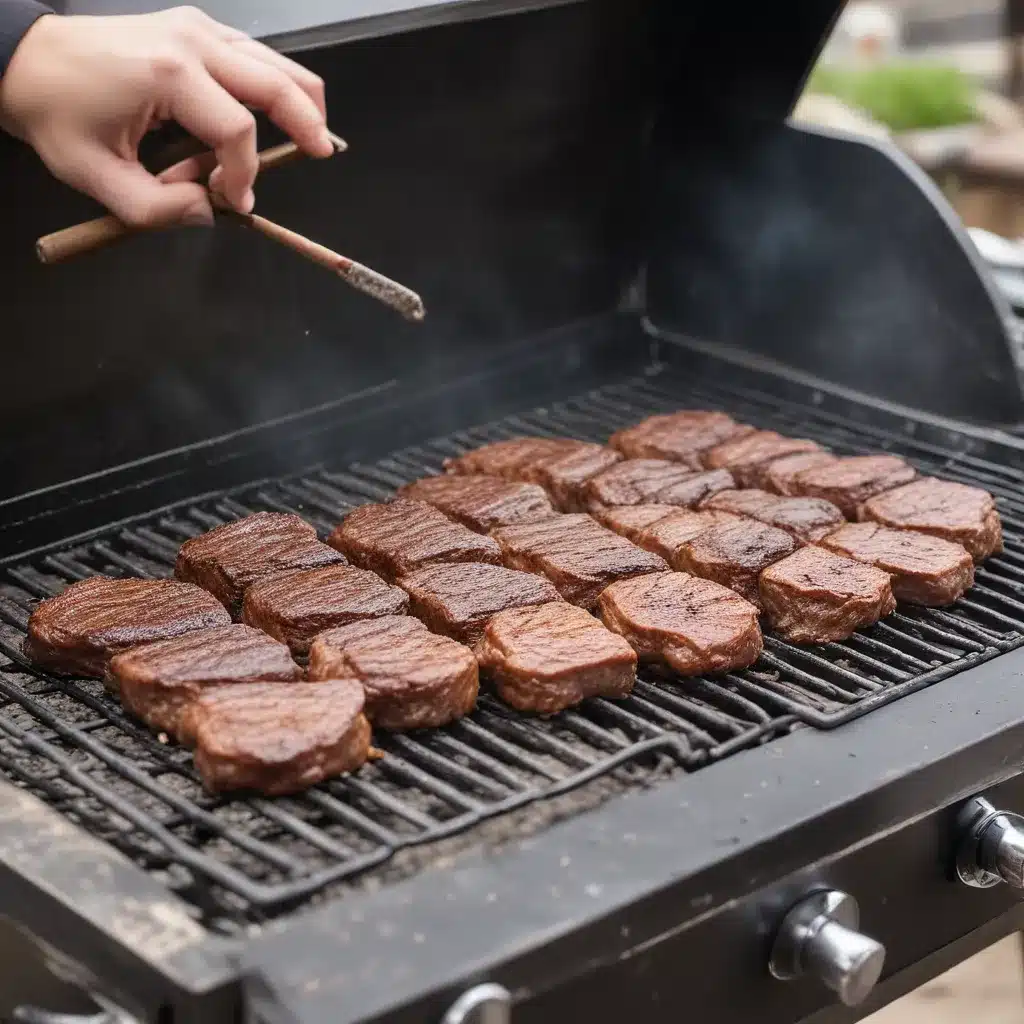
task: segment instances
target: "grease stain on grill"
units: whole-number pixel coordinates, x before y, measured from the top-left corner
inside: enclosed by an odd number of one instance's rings
[[[228,934],[247,930],[297,906],[387,884],[425,869],[442,869],[459,857],[526,840],[554,822],[802,728],[828,729],[1024,643],[1024,472],[920,441],[909,428],[901,437],[826,412],[808,391],[803,404],[756,392],[688,381],[664,368],[636,380],[391,454],[377,463],[300,474],[180,505],[5,566],[0,577],[0,772],[142,866],[183,899],[206,926]],[[892,618],[840,644],[801,649],[768,636],[763,657],[752,669],[715,679],[671,680],[643,673],[632,697],[624,702],[597,700],[549,720],[526,719],[484,694],[474,715],[441,731],[376,739],[388,756],[348,778],[333,780],[301,796],[273,800],[211,798],[199,784],[188,753],[164,742],[126,715],[100,682],[47,677],[28,665],[21,651],[27,617],[36,602],[91,574],[168,576],[180,542],[222,522],[260,510],[297,511],[326,532],[353,506],[388,498],[399,485],[441,469],[443,459],[488,442],[528,433],[603,441],[618,428],[681,406],[720,409],[761,428],[815,439],[842,455],[892,450],[922,471],[990,489],[1004,520],[1006,551],[979,569],[976,589],[950,610],[900,608]]]

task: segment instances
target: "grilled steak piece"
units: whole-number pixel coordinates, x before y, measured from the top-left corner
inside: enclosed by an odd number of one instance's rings
[[[837,553],[874,566],[890,575],[893,593],[897,600],[928,606],[943,606],[952,604],[974,583],[974,565],[970,554],[959,544],[908,530],[894,530],[869,521],[844,526],[821,541],[821,545]]]
[[[236,619],[240,613],[242,597],[247,586],[258,580],[277,572],[344,563],[344,557],[318,540],[315,528],[296,515],[262,512],[215,528],[183,544],[176,559],[175,574],[178,579],[197,584],[216,596]]]
[[[766,464],[783,457],[801,453],[820,452],[820,446],[811,440],[789,438],[772,431],[757,431],[740,438],[728,440],[704,453],[703,458],[704,464],[710,469],[726,469],[730,471],[740,487],[755,486],[760,472]]]
[[[612,584],[601,594],[598,611],[608,628],[624,636],[638,653],[640,661],[685,676],[721,673],[748,667],[756,661],[762,650],[763,642],[755,607],[732,591],[714,582],[696,578],[686,573],[673,572],[651,575]]]
[[[480,563],[427,566],[399,579],[399,584],[411,597],[411,612],[425,623],[433,631],[472,646],[479,642],[489,618],[506,609],[560,601],[561,597],[553,584],[544,577],[507,568]]]
[[[762,570],[794,552],[798,543],[786,532],[751,519],[742,519],[734,522],[711,527],[678,548],[672,564],[678,569],[723,585],[739,594],[760,610],[761,605],[758,587],[759,576]]]
[[[710,528],[730,523],[751,521],[727,512],[711,511],[694,511],[686,509],[678,509],[671,515],[661,518],[639,533],[635,540],[638,545],[661,556],[674,568],[681,568],[676,562],[677,553],[681,547]]]
[[[98,575],[71,585],[60,594],[39,604],[29,618],[25,649],[30,658],[41,667],[64,674],[103,677],[110,658],[119,653],[142,644],[230,623],[230,616],[217,599],[195,585],[175,580],[118,579]]]
[[[467,452],[456,458],[446,460],[444,465],[447,472],[461,474],[485,474],[512,480],[521,479],[520,473],[528,465],[546,458],[566,453],[579,443],[568,439],[556,439],[537,437],[527,437],[495,442]]]
[[[328,543],[345,554],[354,565],[373,570],[391,581],[427,564],[458,562],[481,562],[500,564],[499,546],[490,538],[482,536],[455,522],[425,502],[400,499],[388,504],[365,505],[350,512],[328,539]]]
[[[889,575],[879,569],[839,555],[818,546],[807,546],[764,570],[760,578],[761,603],[771,628],[783,638],[798,644],[814,644],[845,639],[861,628],[871,625],[893,612],[895,605]]]
[[[785,496],[796,496],[795,482],[798,475],[806,470],[831,464],[836,461],[836,456],[824,451],[813,451],[791,455],[775,460],[760,467],[752,486]]]
[[[725,413],[708,411],[684,410],[672,414],[651,416],[637,425],[618,432],[611,437],[609,444],[631,459],[661,459],[685,464],[694,469],[702,468],[701,453],[725,441],[752,432],[754,428],[738,424]]]
[[[401,488],[398,493],[401,498],[425,502],[433,506],[450,518],[479,533],[486,533],[499,526],[538,521],[556,514],[547,494],[540,486],[481,475],[447,474],[418,480]]]
[[[607,507],[646,504],[669,504],[680,507],[694,507],[708,497],[720,491],[733,488],[736,483],[727,471],[694,472],[688,466],[663,460],[637,459],[624,461],[588,481],[583,487],[582,502],[592,511]]]
[[[107,673],[108,684],[119,693],[123,706],[155,729],[179,738],[181,713],[204,691],[222,685],[268,681],[293,682],[303,679],[302,670],[293,660],[287,647],[258,630],[242,624],[233,624],[194,632],[170,639],[147,644],[116,655],[110,662]]]
[[[813,543],[834,530],[845,521],[839,509],[824,499],[801,497],[781,497],[756,489],[724,491],[711,497],[702,504],[701,508],[729,512],[751,518],[790,533],[796,539],[804,543]]]
[[[585,503],[583,488],[587,481],[622,460],[623,456],[612,448],[592,443],[574,442],[575,447],[528,464],[520,471],[521,479],[542,486],[550,496],[555,506],[563,512],[583,511]]]
[[[295,655],[305,656],[314,637],[325,630],[358,620],[403,614],[409,605],[407,595],[398,587],[387,584],[373,572],[347,565],[278,574],[248,587],[243,603],[243,621],[286,643]]]
[[[805,470],[797,475],[793,485],[798,495],[821,498],[831,502],[839,508],[845,517],[852,520],[856,518],[859,506],[870,497],[908,483],[916,477],[916,471],[897,455],[841,457],[835,462]]]
[[[207,789],[213,793],[243,790],[274,796],[300,792],[323,780],[359,768],[369,756],[371,728],[364,714],[363,686],[351,680],[308,683],[256,683],[220,687],[200,695],[182,717],[183,738],[195,746],[194,763]]]
[[[606,527],[636,543],[644,530],[655,522],[679,510],[677,506],[661,504],[645,504],[630,506],[611,506],[593,510],[590,515]]]
[[[548,578],[567,601],[588,609],[593,607],[601,591],[614,580],[665,570],[667,565],[659,556],[644,550],[599,524],[588,515],[570,513],[543,522],[502,528],[493,533],[501,548],[507,567],[542,574]]]
[[[494,686],[501,699],[514,708],[546,715],[554,714],[591,697],[626,698],[635,683],[637,656],[627,642],[604,627],[599,620],[581,609],[562,602],[501,611],[489,621],[478,651],[481,672]]]
[[[469,713],[474,707],[478,691],[478,669],[476,659],[468,648],[448,638],[431,633],[422,622],[407,615],[355,622],[320,634],[311,646],[308,674],[309,680],[352,679],[358,681],[365,691],[365,713],[374,727],[396,731],[443,726]]]
[[[869,499],[861,508],[859,518],[895,528],[904,528],[962,544],[977,563],[1003,550],[1001,522],[992,495],[982,489],[934,478],[925,478]]]

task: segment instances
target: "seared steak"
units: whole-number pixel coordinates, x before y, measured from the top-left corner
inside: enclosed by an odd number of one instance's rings
[[[670,515],[659,519],[641,532],[634,540],[638,545],[663,557],[670,566],[677,569],[682,568],[676,562],[677,553],[682,546],[709,529],[723,524],[750,521],[730,513],[715,511],[694,511],[680,508]]]
[[[622,454],[611,448],[593,443],[575,442],[575,447],[529,464],[520,471],[521,479],[543,486],[558,509],[565,512],[584,511],[583,487],[588,480],[622,460]]]
[[[895,528],[903,528],[938,537],[960,544],[979,562],[1003,550],[1001,522],[992,495],[982,489],[934,478],[925,478],[869,499],[861,508],[859,518],[876,522]]]
[[[570,451],[579,443],[568,439],[556,439],[537,437],[527,437],[495,442],[467,452],[456,458],[445,460],[445,468],[448,472],[462,474],[481,474],[497,476],[512,480],[521,479],[521,472],[526,466],[546,458]]]
[[[585,608],[592,608],[604,587],[615,580],[664,570],[668,567],[661,558],[603,527],[587,515],[570,513],[543,522],[502,528],[493,533],[501,548],[507,567],[541,574],[547,577],[566,600]]]
[[[398,492],[400,497],[427,502],[450,518],[479,533],[487,533],[495,527],[523,522],[532,522],[551,517],[555,512],[545,491],[537,485],[505,480],[497,476],[447,474],[418,480],[405,486]]]
[[[799,495],[825,499],[838,507],[846,518],[855,520],[860,505],[870,497],[908,483],[916,477],[916,471],[898,456],[888,455],[842,457],[834,462],[805,470],[796,476],[793,486]]]
[[[638,653],[640,661],[686,676],[720,673],[748,667],[757,660],[763,645],[757,610],[748,602],[730,590],[714,582],[679,572],[656,574],[614,583],[603,592],[599,601],[599,613],[608,628],[624,636]]]
[[[274,796],[300,792],[325,779],[354,770],[366,762],[370,748],[371,727],[364,714],[364,690],[359,683],[349,680],[308,683],[256,683],[220,687],[200,695],[182,717],[182,731],[186,740],[195,746],[195,765],[207,789],[213,793],[243,790]]]
[[[752,432],[754,428],[737,424],[727,413],[693,410],[684,410],[675,413],[651,416],[637,425],[620,431],[612,436],[609,443],[631,459],[661,459],[685,464],[694,469],[701,469],[701,453],[727,440]]]
[[[820,452],[820,446],[811,440],[789,438],[772,431],[757,431],[743,437],[729,440],[705,452],[703,456],[704,464],[710,469],[726,469],[731,472],[739,487],[755,486],[760,472],[766,464],[783,457],[801,453]]]
[[[888,573],[816,546],[807,546],[764,570],[760,579],[761,602],[771,628],[783,638],[798,644],[812,644],[845,639],[858,629],[875,623],[896,609]]]
[[[908,530],[894,530],[869,521],[844,526],[821,541],[821,545],[837,553],[874,566],[890,575],[893,593],[897,600],[928,606],[943,606],[952,604],[974,583],[974,565],[970,554],[959,544]]]
[[[837,507],[822,499],[801,497],[781,497],[756,489],[724,491],[713,496],[702,504],[702,509],[712,509],[746,516],[790,533],[796,539],[805,543],[813,543],[834,530],[844,522],[844,517]]]
[[[302,670],[292,659],[287,647],[258,630],[242,624],[232,624],[189,633],[178,637],[147,644],[118,654],[110,662],[107,675],[109,685],[117,692],[126,708],[153,728],[176,737],[180,734],[179,719],[185,708],[204,690],[222,685],[266,681],[294,682],[302,679]]]
[[[623,461],[588,481],[583,488],[583,500],[587,508],[593,511],[606,507],[645,504],[669,504],[681,507],[695,506],[710,495],[735,486],[732,476],[725,471],[709,472],[695,472],[686,465],[651,459],[636,459]]]
[[[262,512],[215,528],[182,544],[174,572],[178,579],[197,584],[216,596],[236,618],[240,614],[242,597],[247,586],[258,580],[277,572],[344,563],[344,558],[336,551],[319,541],[314,527],[296,515]]]
[[[645,504],[630,506],[611,506],[593,510],[590,515],[606,527],[636,543],[641,533],[654,522],[679,510],[677,506],[661,504]]]
[[[755,475],[753,486],[784,496],[796,496],[796,479],[800,473],[810,469],[828,465],[836,461],[836,457],[827,451],[810,451],[787,456],[762,465]]]
[[[345,554],[353,564],[375,571],[391,581],[427,564],[454,562],[485,562],[496,564],[500,563],[500,550],[492,539],[477,534],[460,524],[453,522],[433,507],[420,501],[397,500],[389,504],[377,504],[362,506],[350,512],[328,539],[328,543]]]
[[[608,630],[594,617],[581,609],[562,602],[501,611],[489,621],[478,651],[481,672],[494,686],[501,699],[514,708],[546,715],[554,714],[591,697],[623,698],[629,695],[635,681],[637,657],[628,643]]]
[[[314,637],[325,630],[361,619],[403,614],[409,605],[407,595],[399,587],[389,585],[372,572],[348,564],[279,574],[249,586],[243,602],[243,621],[286,643],[297,656],[305,656]]]
[[[320,634],[311,646],[308,673],[309,680],[352,679],[362,684],[366,696],[365,713],[374,727],[391,730],[403,730],[440,727],[473,711],[478,691],[478,667],[472,651],[449,638],[432,634],[422,622],[408,616],[396,616],[352,623]]]
[[[114,655],[142,644],[230,623],[230,616],[217,599],[195,585],[175,580],[118,579],[97,576],[70,585],[60,594],[39,604],[30,616],[25,644],[26,652],[40,667],[66,674],[103,677],[109,661]]]
[[[459,564],[427,566],[399,579],[399,584],[411,597],[411,611],[433,631],[472,646],[479,641],[490,618],[501,610],[562,600],[555,586],[544,577],[503,567],[480,563]]]

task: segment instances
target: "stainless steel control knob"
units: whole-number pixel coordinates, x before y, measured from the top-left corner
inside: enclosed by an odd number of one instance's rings
[[[883,945],[859,932],[859,906],[854,898],[842,892],[826,890],[808,896],[790,910],[784,919],[774,941],[769,965],[772,975],[781,980],[790,980],[805,976],[815,977],[836,994],[844,1005],[857,1006],[868,996],[879,979],[884,964],[885,950]]]
[[[957,875],[964,884],[977,888],[988,888],[1002,882],[1018,889],[1024,888],[1024,818],[1018,815],[998,810],[986,800],[976,797],[965,805],[958,818],[960,834],[956,858]]]
[[[466,991],[449,1009],[443,1019],[442,1024],[510,1024],[512,1000],[509,992],[498,984],[480,984]]]

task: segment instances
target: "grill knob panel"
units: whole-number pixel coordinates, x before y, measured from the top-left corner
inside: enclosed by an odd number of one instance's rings
[[[510,1024],[512,1000],[509,992],[498,984],[480,984],[466,991],[449,1009],[442,1020],[442,1024]]]
[[[858,1006],[872,991],[881,974],[885,958],[885,949],[882,944],[859,932],[859,906],[853,897],[839,891],[827,890],[813,893],[789,910],[774,941],[769,966],[772,975],[781,980],[791,980],[804,976],[815,977],[838,996],[843,1005]]]
[[[1003,882],[1016,889],[1024,889],[1024,817],[999,810],[983,798],[975,798],[966,804],[959,816],[960,837],[956,857],[957,875],[964,884],[976,888],[988,888]]]

